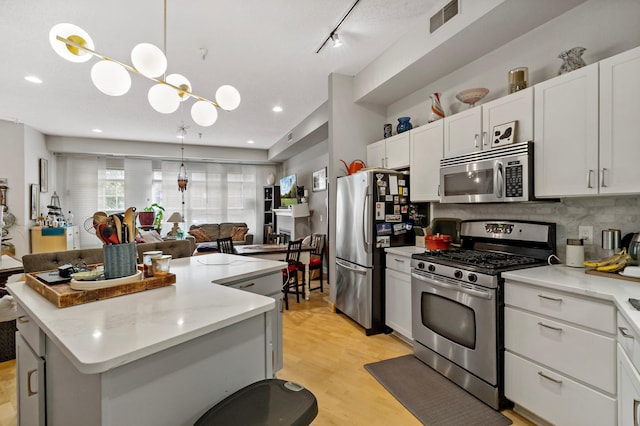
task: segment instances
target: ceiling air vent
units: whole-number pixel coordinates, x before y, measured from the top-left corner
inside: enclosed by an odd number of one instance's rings
[[[431,34],[459,13],[459,9],[458,0],[452,0],[440,10],[433,15],[430,19],[430,32]]]

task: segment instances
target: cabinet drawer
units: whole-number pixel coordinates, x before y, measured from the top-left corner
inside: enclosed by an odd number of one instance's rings
[[[505,346],[508,350],[560,371],[570,376],[599,388],[611,394],[616,394],[615,366],[616,360],[616,341],[612,338],[592,332],[507,307],[505,311]]]
[[[386,253],[386,267],[393,270],[403,273],[410,274],[411,272],[411,258],[404,256],[391,253]]]
[[[264,295],[271,295],[280,292],[282,288],[282,280],[280,272],[272,274],[261,276],[241,281],[229,283],[224,285],[242,290],[248,291],[254,293]]]
[[[616,332],[615,326],[616,322],[616,311],[614,305],[610,303],[587,299],[545,288],[529,286],[521,283],[507,280],[505,287],[505,305],[519,307],[531,311],[612,334]]]
[[[20,333],[35,353],[40,357],[44,357],[45,353],[45,336],[38,326],[31,318],[22,307],[18,303],[17,310],[17,316],[16,327]]]
[[[616,400],[589,388],[568,378],[548,370],[509,352],[505,352],[505,396],[509,399],[538,416],[554,424],[563,425],[615,425],[617,408]]]

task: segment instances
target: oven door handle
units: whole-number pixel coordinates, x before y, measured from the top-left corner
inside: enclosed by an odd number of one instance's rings
[[[427,282],[429,284],[443,288],[450,289],[471,295],[476,297],[490,300],[494,296],[489,292],[484,292],[463,287],[459,285],[452,284],[441,281],[434,278],[429,278],[416,274],[412,274],[412,278],[413,277],[421,281]]]

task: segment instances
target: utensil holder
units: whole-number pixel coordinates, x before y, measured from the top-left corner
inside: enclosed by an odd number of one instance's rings
[[[128,243],[126,244],[121,244],[105,245],[103,249],[104,251],[104,270],[106,279],[114,279],[132,275],[137,272],[136,253],[137,255],[136,243]]]

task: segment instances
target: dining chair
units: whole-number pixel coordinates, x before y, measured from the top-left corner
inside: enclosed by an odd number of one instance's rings
[[[223,238],[216,239],[217,243],[218,251],[220,253],[235,254],[234,248],[233,245],[232,237],[227,237]]]
[[[302,244],[302,240],[296,240],[294,241],[289,241],[287,248],[286,261],[288,264],[287,268],[282,270],[283,285],[282,292],[284,293],[285,309],[289,310],[288,299],[289,293],[294,293],[296,296],[296,301],[300,303],[300,296],[303,292],[303,282],[298,279],[298,273],[300,270],[300,256]]]
[[[289,240],[288,234],[281,233],[281,234],[272,233],[272,234],[267,235],[267,244],[286,244],[290,241]]]
[[[313,246],[313,250],[310,254],[309,268],[309,272],[316,270],[319,270],[319,276],[320,282],[319,286],[315,287],[310,287],[309,290],[315,290],[319,289],[323,293],[323,263],[325,250],[326,240],[326,234],[312,234],[311,239],[311,245]]]

